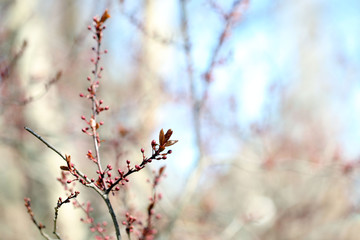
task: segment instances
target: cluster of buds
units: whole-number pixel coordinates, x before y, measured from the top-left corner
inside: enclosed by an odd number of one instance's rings
[[[159,184],[160,180],[164,175],[165,166],[164,166],[159,169],[158,173],[154,176],[153,183],[153,188],[154,192],[152,197],[149,198],[150,201],[147,210],[147,217],[146,226],[143,227],[141,239],[145,240],[154,239],[155,235],[157,232],[157,230],[153,228],[153,218],[160,219],[162,215],[158,214],[155,215],[155,209],[154,211],[155,206],[159,200],[161,200],[162,196],[161,193],[157,193],[156,190],[157,185]]]
[[[173,145],[179,141],[177,140],[170,140],[173,132],[170,128],[165,134],[162,128],[159,134],[159,144],[153,139],[151,143],[152,149],[152,154],[149,158],[145,156],[145,150],[141,147],[141,151],[143,158],[142,162],[131,167],[131,161],[129,160],[126,161],[127,165],[127,171],[118,170],[119,176],[116,180],[109,182],[106,191],[107,194],[114,189],[119,189],[117,185],[120,183],[123,184],[129,181],[127,177],[131,174],[139,171],[143,169],[146,165],[154,160],[165,160],[167,157],[167,155],[172,153],[171,149],[166,152],[165,151],[166,148]]]
[[[126,232],[129,237],[131,232],[132,233],[134,231],[134,227],[133,225],[137,220],[137,218],[131,215],[128,212],[125,214],[126,220],[121,223],[125,226],[126,226]]]
[[[75,198],[80,194],[78,193],[80,192],[77,191],[73,192],[64,200],[61,199],[63,198],[59,197],[56,208],[58,209],[59,208],[65,203],[69,203],[71,199]]]
[[[91,62],[94,64],[94,68],[92,71],[93,77],[88,76],[87,79],[90,83],[90,85],[87,89],[87,94],[80,93],[80,97],[85,97],[90,100],[91,100],[92,104],[92,110],[93,114],[88,121],[85,116],[81,116],[81,119],[85,121],[88,126],[84,128],[83,127],[81,131],[91,136],[95,136],[97,140],[98,144],[100,144],[100,139],[96,131],[99,127],[99,126],[103,125],[103,122],[96,122],[96,116],[103,111],[109,110],[109,106],[103,106],[103,100],[96,100],[96,94],[97,90],[100,84],[101,74],[104,68],[99,66],[99,62],[102,54],[106,54],[108,52],[107,50],[101,51],[100,50],[103,32],[104,29],[106,28],[104,24],[105,22],[110,16],[106,9],[100,19],[96,17],[93,18],[93,26],[88,26],[88,29],[94,33],[93,38],[97,43],[97,47],[92,47],[92,51],[94,51],[96,56],[95,58],[91,58]]]
[[[59,208],[65,203],[73,202],[74,206],[83,210],[86,217],[79,220],[90,225],[90,231],[98,234],[94,237],[98,240],[108,240],[113,238],[105,235],[107,222],[99,223],[95,223],[93,218],[90,214],[93,210],[90,203],[84,204],[80,204],[76,198],[80,193],[74,190],[75,183],[79,182],[84,185],[93,189],[102,196],[107,205],[114,224],[117,239],[121,239],[120,231],[114,211],[108,196],[110,192],[114,193],[120,190],[120,186],[129,181],[128,176],[143,169],[146,165],[154,160],[163,160],[167,159],[167,155],[172,153],[172,150],[165,151],[166,148],[171,146],[177,142],[177,140],[170,140],[173,132],[170,128],[165,134],[162,128],[159,135],[159,143],[154,140],[151,143],[152,154],[148,157],[145,156],[145,150],[141,147],[142,161],[138,164],[133,164],[127,159],[125,170],[117,169],[118,174],[114,173],[112,165],[108,164],[104,170],[101,164],[99,147],[101,142],[98,130],[104,123],[97,120],[97,116],[104,111],[109,110],[109,106],[104,106],[104,100],[98,99],[96,94],[100,84],[101,74],[104,69],[99,64],[102,54],[106,54],[108,50],[100,51],[101,47],[103,32],[105,28],[104,22],[110,17],[106,9],[101,18],[93,17],[93,25],[87,28],[94,33],[93,38],[96,42],[97,46],[92,48],[96,56],[90,59],[94,66],[91,77],[86,77],[89,84],[86,94],[80,93],[80,97],[85,98],[91,102],[91,108],[92,112],[89,117],[81,116],[81,119],[85,122],[87,126],[82,128],[82,132],[92,137],[94,145],[94,151],[88,150],[86,157],[91,161],[97,165],[97,178],[89,178],[84,174],[79,171],[71,161],[71,155],[64,156],[57,150],[49,144],[40,136],[28,129],[31,133],[62,157],[66,161],[66,165],[60,166],[61,172],[61,177],[57,179],[64,187],[68,193],[68,197],[64,201],[60,196],[55,207],[54,233],[58,239],[61,239],[56,230],[56,225]],[[150,203],[148,207],[148,218],[147,223],[142,232],[138,231],[140,237],[141,233],[145,238],[141,239],[149,239],[156,234],[156,230],[152,226],[151,220],[154,215],[154,207],[157,201],[162,196],[155,193],[150,199]],[[24,198],[25,205],[32,220],[46,239],[51,239],[41,230],[46,227],[42,223],[37,223],[32,212],[29,198]],[[127,212],[126,219],[123,223],[126,227],[126,231],[129,235],[134,229],[133,225],[137,220]],[[160,178],[164,170],[163,166],[154,180],[153,189],[158,183]],[[67,178],[72,175],[72,179]],[[142,222],[138,222],[142,226]]]
[[[102,32],[106,27],[103,25],[105,21],[109,18],[110,18],[110,16],[107,9],[105,11],[99,20],[98,17],[94,17],[93,19],[93,23],[95,30],[95,34],[93,38],[98,40],[100,43],[102,39]],[[87,27],[89,28],[87,29],[92,30],[92,27],[90,26]]]
[[[82,114],[81,119],[85,121],[88,126],[83,128],[82,127],[82,132],[87,134],[87,135],[91,136],[95,135],[97,138],[98,136],[96,132],[97,129],[105,123],[101,121],[100,122],[96,122],[96,121],[92,115],[90,119],[91,120],[87,120],[85,116],[84,117]],[[108,111],[109,107],[106,107],[101,109],[107,109]],[[98,140],[98,143],[100,143],[100,140]],[[90,130],[92,131],[89,131]]]
[[[177,140],[170,140],[171,135],[172,137],[173,132],[170,128],[164,135],[164,132],[162,128],[159,135],[159,143],[158,143],[154,140],[152,140],[151,145],[152,145],[153,155],[155,154],[156,156],[152,159],[159,160],[163,160],[167,159],[167,155],[172,153],[172,150],[168,150],[168,151],[164,153],[165,148],[173,145],[179,141]]]
[[[153,224],[154,219],[158,220],[161,218],[161,214],[156,214],[154,209],[158,201],[161,200],[162,196],[161,194],[156,192],[156,188],[160,181],[160,180],[164,175],[165,165],[159,169],[159,170],[155,175],[152,183],[153,191],[153,195],[149,199],[149,204],[147,208],[147,218],[145,222],[138,220],[127,212],[125,216],[126,220],[121,223],[126,226],[126,231],[129,237],[130,233],[133,232],[137,235],[138,239],[147,240],[154,239],[156,234],[157,234],[157,230],[153,227],[154,223]],[[134,231],[134,223],[138,224],[137,225],[137,229],[138,230]]]
[[[84,185],[89,184],[90,182],[86,175],[82,175],[80,176],[78,171],[76,169],[74,164],[72,163],[71,162],[71,156],[69,155],[65,155],[66,163],[67,161],[67,166],[60,166],[61,171],[62,169],[61,178],[57,178],[57,179],[65,188],[65,190],[69,190],[71,192],[73,191],[72,188],[68,188],[66,185],[66,184],[70,184],[76,181],[78,181]],[[67,178],[69,174],[70,174],[76,178],[73,179],[69,179]]]
[[[84,212],[86,216],[85,218],[81,218],[80,221],[86,224],[89,224],[89,227],[90,231],[97,234],[95,237],[96,240],[107,240],[114,239],[106,234],[106,228],[108,224],[105,220],[101,223],[95,223],[94,219],[91,215],[91,213],[94,209],[92,207],[90,201],[85,204],[80,204],[78,201],[74,202],[74,207],[79,208]]]
[[[98,178],[96,182],[97,185],[100,189],[105,190],[104,185],[105,182],[107,188],[109,188],[117,181],[121,178],[121,177],[120,168],[118,171],[120,175],[120,176],[113,176],[112,172],[113,168],[111,164],[108,164],[106,168],[103,172],[101,172],[98,170],[97,169]],[[115,191],[119,191],[121,187],[117,186],[112,190]],[[90,181],[94,181],[93,179]]]

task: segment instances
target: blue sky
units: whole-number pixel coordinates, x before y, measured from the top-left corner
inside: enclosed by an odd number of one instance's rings
[[[345,155],[350,159],[358,158],[360,151],[360,83],[359,79],[360,49],[360,2],[355,0],[335,1],[314,0],[292,1],[252,0],[242,22],[236,25],[229,40],[222,50],[220,56],[230,56],[226,65],[217,67],[215,73],[215,80],[211,85],[209,91],[217,105],[219,118],[230,113],[228,108],[219,104],[230,96],[235,96],[238,110],[234,116],[241,127],[246,128],[252,123],[262,121],[268,112],[266,108],[272,108],[275,114],[279,98],[269,93],[269,87],[275,84],[285,88],[301,82],[303,75],[299,66],[299,59],[303,53],[300,47],[308,32],[301,24],[309,21],[306,14],[307,8],[311,11],[317,11],[314,36],[314,42],[307,42],[321,52],[317,55],[323,58],[319,66],[319,74],[322,84],[329,85],[332,90],[326,95],[329,107],[339,120],[341,131],[338,141],[343,145]],[[201,75],[208,64],[211,54],[223,25],[221,20],[204,1],[193,1],[188,4],[191,42],[193,43],[193,56],[195,64],[195,75],[201,92]],[[116,75],[123,66],[132,61],[141,41],[141,33],[119,13],[118,5],[113,5],[113,18],[108,22],[110,38],[107,43],[115,60],[112,59],[108,69],[113,70],[112,75]],[[173,157],[181,160],[174,160],[173,167],[180,171],[186,171],[192,163],[193,155],[192,147],[194,140],[190,118],[191,112],[188,106],[184,102],[165,105],[162,111],[172,116],[167,118],[159,116],[159,128],[172,127],[175,131],[175,137],[181,140],[175,148],[177,153]],[[169,91],[175,94],[183,93],[188,90],[183,52],[179,47],[168,46],[164,51],[165,58],[158,73],[164,79]],[[161,34],[172,37],[177,41],[181,40],[179,29],[178,1],[158,1],[158,14],[154,21],[161,26],[168,26],[167,30],[153,29]],[[225,157],[236,152],[237,145],[227,146],[227,150],[219,149],[216,155]],[[133,13],[141,19],[141,15],[136,13],[136,5],[134,1],[134,6],[127,5],[126,10]],[[220,1],[224,9],[228,9],[233,1]],[[121,74],[126,74],[126,67]]]

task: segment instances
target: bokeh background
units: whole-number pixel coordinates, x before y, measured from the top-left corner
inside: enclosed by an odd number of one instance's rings
[[[200,0],[109,1],[73,0],[0,0],[0,153],[2,165],[0,169],[0,225],[1,239],[40,239],[40,235],[23,206],[23,197],[31,197],[36,218],[47,226],[46,230],[51,233],[54,210],[58,197],[66,194],[59,182],[61,158],[24,130],[24,125],[32,128],[63,153],[70,154],[78,167],[90,176],[96,176],[96,167],[84,157],[92,146],[91,139],[80,131],[84,126],[81,115],[90,116],[90,104],[78,95],[87,89],[86,77],[91,73],[94,41],[87,27],[95,16],[100,16],[107,8],[111,16],[104,33],[103,48],[109,51],[102,59],[104,70],[99,95],[111,109],[99,116],[105,123],[100,132],[104,142],[101,149],[103,162],[122,168],[128,158],[134,163],[141,162],[141,146],[150,155],[150,140],[156,139],[161,128],[174,130],[173,139],[179,139],[167,161],[153,162],[147,170],[131,176],[130,183],[112,199],[121,223],[127,210],[144,219],[152,186],[146,181],[153,176],[152,171],[166,165],[167,176],[158,189],[164,196],[155,209],[163,217],[155,224],[158,231],[157,239],[328,239],[358,239],[360,232],[360,178],[358,169],[360,162],[360,30],[360,2],[356,0],[305,0],[299,1],[277,0],[224,1]],[[59,231],[65,239],[94,239],[94,235],[80,219],[85,214],[69,204],[60,208]],[[113,231],[105,205],[90,189],[78,185],[80,203],[90,201],[94,207],[93,215],[98,222],[109,221],[108,233]]]

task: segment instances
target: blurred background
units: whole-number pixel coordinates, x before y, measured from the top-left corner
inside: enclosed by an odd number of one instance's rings
[[[79,97],[89,87],[86,79],[91,73],[94,41],[86,26],[91,25],[93,16],[100,16],[107,8],[111,17],[106,23],[102,46],[109,53],[102,57],[103,75],[98,94],[111,109],[98,117],[105,123],[100,132],[103,142],[101,148],[103,163],[125,169],[127,158],[134,164],[142,161],[141,148],[151,155],[151,139],[157,139],[161,128],[174,130],[173,139],[179,140],[166,161],[154,161],[146,170],[132,175],[128,184],[112,198],[120,222],[124,221],[126,210],[144,220],[152,189],[147,180],[152,178],[153,172],[166,164],[166,175],[158,189],[164,197],[154,208],[163,217],[154,224],[158,232],[156,239],[335,239],[358,239],[360,222],[359,206],[360,200],[360,81],[360,1],[310,0],[297,1],[275,0],[171,0],[136,1],[52,0],[0,0],[0,151],[2,165],[0,169],[0,231],[3,239],[41,239],[24,206],[24,197],[30,197],[36,218],[47,226],[46,231],[51,235],[54,210],[58,197],[65,197],[66,193],[57,179],[61,173],[59,166],[64,164],[54,152],[24,130],[24,126],[30,127],[63,153],[71,155],[74,163],[89,176],[95,177],[96,166],[86,158],[87,151],[93,147],[91,138],[80,131],[85,125],[80,116],[90,116],[89,102]],[[64,239],[94,239],[95,234],[80,220],[85,213],[69,204],[60,209],[58,230]],[[96,222],[108,221],[107,233],[112,234],[113,230],[105,204],[89,189],[78,185],[80,202],[92,201]]]

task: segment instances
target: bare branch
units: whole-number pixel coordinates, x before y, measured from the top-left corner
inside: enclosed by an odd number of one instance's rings
[[[42,142],[49,148],[59,155],[64,161],[66,161],[66,157],[61,153],[45,140],[39,135],[36,133],[31,129],[27,127],[24,127],[24,129],[40,140]]]

